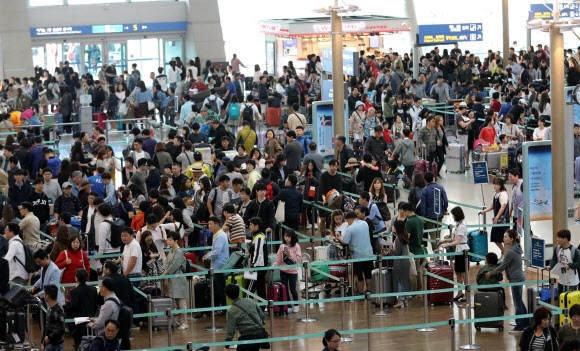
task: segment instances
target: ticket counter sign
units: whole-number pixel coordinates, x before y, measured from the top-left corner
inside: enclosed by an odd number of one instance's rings
[[[430,45],[449,44],[459,42],[483,41],[483,28],[482,23],[465,23],[463,24],[449,24],[427,25],[418,25],[419,41],[419,45]]]
[[[553,3],[548,3],[544,4],[542,3],[540,4],[530,4],[530,20],[534,19],[551,20],[553,19]],[[580,18],[580,4],[572,2],[568,3],[559,3],[560,15],[560,19],[571,18]]]

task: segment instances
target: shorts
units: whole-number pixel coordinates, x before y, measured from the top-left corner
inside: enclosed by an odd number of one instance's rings
[[[373,265],[373,261],[368,261],[366,262],[355,262],[354,264],[354,268],[357,274],[357,279],[360,281],[364,279],[369,279],[370,281],[371,277],[372,271],[374,267]]]
[[[458,134],[458,142],[466,147],[467,150],[468,144],[469,135],[467,134],[464,135]]]
[[[261,114],[265,114],[267,113],[268,103],[264,103],[262,104],[261,102],[260,106],[261,110]]]

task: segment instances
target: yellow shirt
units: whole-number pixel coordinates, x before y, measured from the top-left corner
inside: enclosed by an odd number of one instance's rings
[[[193,165],[195,165],[200,164],[202,167],[202,171],[206,176],[211,178],[211,170],[209,166],[201,161],[200,162],[196,162],[186,168],[185,174],[186,176],[187,177],[191,179],[193,178],[193,170],[192,172]]]

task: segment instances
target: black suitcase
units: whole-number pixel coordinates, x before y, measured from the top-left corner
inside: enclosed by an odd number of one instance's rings
[[[2,298],[9,303],[14,308],[25,308],[27,300],[31,299],[31,293],[27,290],[22,288],[22,286],[15,284]]]
[[[504,315],[504,304],[505,298],[503,290],[493,291],[477,291],[474,296],[474,318],[478,319],[481,318],[486,318],[499,317]],[[478,332],[482,328],[498,328],[501,332],[504,328],[504,323],[502,319],[498,321],[476,322],[474,325]]]
[[[247,91],[252,91],[253,89],[253,77],[246,77],[244,83],[246,92]]]
[[[209,284],[207,280],[204,280],[199,282],[194,285],[195,304],[195,308],[207,308],[211,306],[211,293]],[[208,312],[204,312],[205,314],[209,314]]]
[[[78,113],[72,113],[71,116],[71,122],[74,123],[79,123],[79,117]],[[74,132],[79,131],[79,125],[77,124],[72,126],[72,131]]]
[[[26,314],[23,312],[8,311],[10,312],[6,312],[6,333],[5,338],[6,343],[10,345],[23,343],[25,341],[26,323]]]

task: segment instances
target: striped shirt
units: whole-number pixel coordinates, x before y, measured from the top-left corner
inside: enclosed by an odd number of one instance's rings
[[[227,219],[224,225],[229,227],[229,238],[230,244],[242,242],[245,242],[245,225],[243,219],[240,215],[236,214]]]

